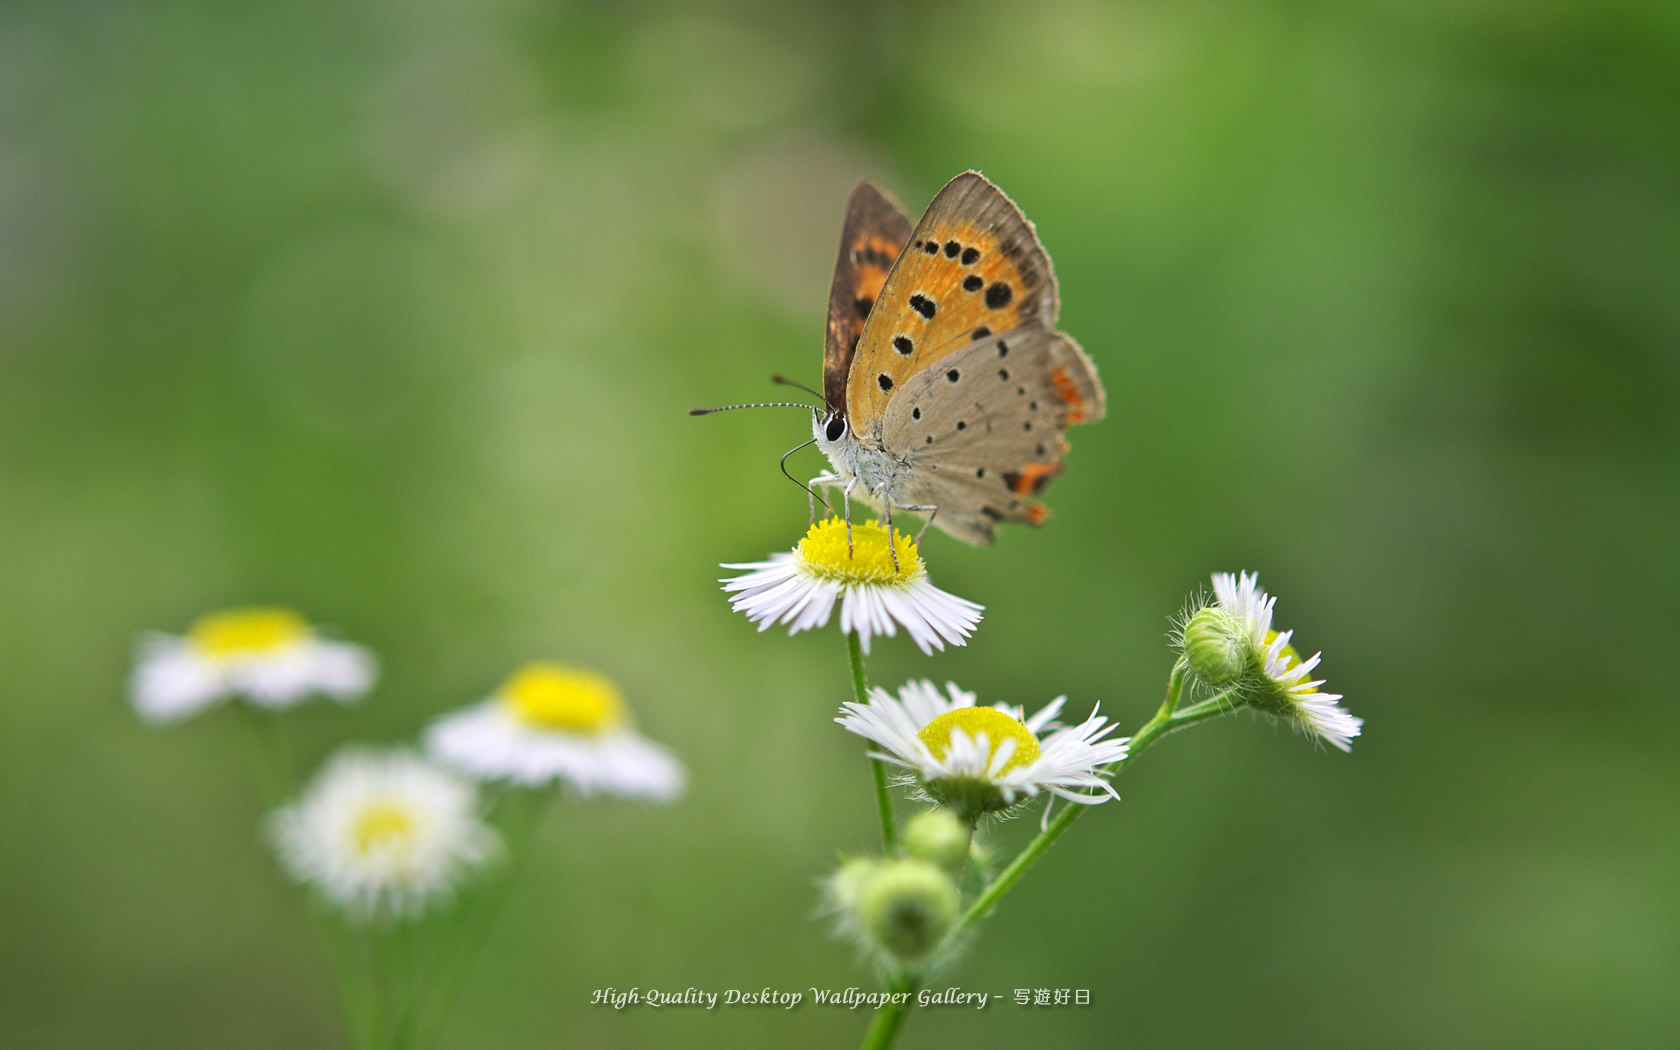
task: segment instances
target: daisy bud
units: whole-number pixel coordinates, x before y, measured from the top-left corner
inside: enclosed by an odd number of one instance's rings
[[[857,926],[869,944],[898,965],[913,965],[925,961],[940,945],[960,915],[961,897],[956,884],[944,870],[929,861],[910,858],[883,860],[861,887],[857,903]]]
[[[1325,681],[1312,677],[1321,662],[1321,653],[1304,659],[1292,644],[1293,632],[1276,630],[1274,623],[1275,598],[1259,587],[1255,574],[1215,573],[1213,579],[1217,609],[1240,625],[1244,641],[1239,701],[1284,720],[1303,733],[1345,752],[1350,750],[1353,739],[1360,735],[1364,721],[1340,707],[1341,695],[1320,691]],[[1186,656],[1190,655],[1189,634],[1195,618],[1186,630]]]
[[[1183,650],[1191,672],[1200,680],[1217,689],[1233,684],[1242,674],[1247,664],[1248,638],[1240,621],[1217,605],[1202,607],[1186,623],[1183,632]]]
[[[879,858],[867,857],[849,859],[832,875],[825,880],[824,887],[830,908],[842,918],[843,923],[856,915],[858,904],[864,888],[872,878],[880,864]]]
[[[910,857],[930,861],[951,869],[960,868],[967,856],[971,837],[971,830],[947,810],[935,808],[921,811],[907,823],[902,834],[905,851]]]

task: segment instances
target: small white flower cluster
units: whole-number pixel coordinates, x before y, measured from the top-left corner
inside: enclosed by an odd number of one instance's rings
[[[893,856],[851,858],[824,882],[826,905],[841,931],[888,970],[927,970],[955,952],[963,896],[954,877],[980,849],[972,838],[984,818],[1010,815],[1039,794],[1087,806],[1119,798],[1110,779],[1133,745],[1094,705],[1086,719],[1066,726],[1057,722],[1067,700],[1060,696],[1030,716],[1018,706],[980,706],[975,693],[922,680],[902,685],[896,696],[878,687],[843,705],[837,723],[871,743],[870,758],[898,767],[915,797],[935,805],[912,821]],[[721,581],[732,605],[764,630],[779,622],[792,634],[826,625],[840,601],[840,631],[854,636],[853,669],[862,694],[862,658],[873,636],[892,636],[901,625],[924,653],[964,642],[980,620],[981,606],[933,587],[915,542],[872,521],[858,526],[835,518],[814,524],[794,550],[760,562],[724,565],[747,573]],[[1180,669],[1175,669],[1170,700],[1143,731],[1151,738],[1246,705],[1276,716],[1346,752],[1363,723],[1337,705],[1340,695],[1318,691],[1323,682],[1309,678],[1321,656],[1303,660],[1290,644],[1292,633],[1272,629],[1273,600],[1251,575],[1214,575],[1215,601],[1187,617],[1177,638],[1189,679],[1215,695],[1179,714]],[[882,794],[883,838],[893,841],[889,799]],[[1050,805],[1045,805],[1042,827],[1048,828]]]
[[[360,920],[408,919],[450,895],[463,880],[500,852],[498,836],[481,817],[474,781],[500,781],[522,789],[562,785],[579,795],[606,794],[666,802],[680,795],[686,777],[680,763],[661,747],[635,732],[619,689],[603,675],[555,664],[534,663],[516,672],[488,700],[439,719],[424,735],[426,758],[413,752],[346,749],[329,761],[297,800],[273,814],[268,828],[285,870]],[[365,648],[325,638],[298,613],[280,608],[245,608],[206,615],[183,636],[148,635],[142,641],[131,685],[131,700],[142,719],[156,723],[173,722],[231,700],[275,712],[319,695],[350,702],[373,686],[377,664]]]

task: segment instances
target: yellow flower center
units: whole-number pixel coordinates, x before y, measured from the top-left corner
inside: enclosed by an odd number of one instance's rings
[[[1036,761],[1040,756],[1039,742],[1023,723],[994,707],[961,707],[942,714],[927,724],[918,734],[935,758],[944,759],[949,749],[953,729],[962,729],[970,738],[977,738],[980,732],[985,732],[989,746],[988,761],[992,760],[1004,739],[1012,739],[1017,743],[1014,752],[1000,770],[1000,774]]]
[[[915,543],[907,536],[895,530],[890,551],[887,532],[878,521],[871,520],[861,525],[854,523],[851,529],[851,545],[849,550],[846,523],[837,516],[812,525],[798,547],[799,555],[808,570],[823,578],[845,583],[903,585],[919,575],[923,568]]]
[[[398,844],[411,837],[414,831],[414,821],[408,810],[389,802],[368,804],[357,816],[351,828],[357,852],[364,855],[386,846]]]
[[[282,608],[248,608],[209,614],[195,622],[188,633],[191,644],[201,652],[212,657],[230,657],[273,652],[306,639],[310,634],[309,624],[298,613]]]
[[[625,720],[624,704],[618,689],[609,679],[597,673],[550,663],[533,663],[519,670],[500,690],[501,700],[516,719],[532,727],[582,734],[598,733],[620,726]]]

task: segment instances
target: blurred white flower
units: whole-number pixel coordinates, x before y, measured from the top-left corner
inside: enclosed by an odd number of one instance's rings
[[[269,831],[284,869],[297,881],[314,887],[355,919],[410,918],[451,893],[467,875],[497,854],[500,840],[478,816],[473,783],[412,753],[351,750],[336,755],[312,781],[298,801],[272,815]]]
[[[614,683],[598,673],[550,663],[532,663],[517,671],[489,700],[445,716],[431,726],[424,737],[427,749],[434,757],[480,780],[505,780],[532,787],[561,780],[585,795],[599,792],[664,802],[681,794],[685,778],[683,766],[660,746],[640,736],[631,727],[626,704]]]
[[[185,636],[151,635],[143,637],[131,681],[131,698],[137,712],[147,721],[162,723],[183,719],[232,696],[264,708],[286,708],[318,694],[342,701],[354,700],[370,689],[376,674],[376,662],[363,647],[321,638],[300,614],[284,608],[245,608],[212,613],[198,619]]]

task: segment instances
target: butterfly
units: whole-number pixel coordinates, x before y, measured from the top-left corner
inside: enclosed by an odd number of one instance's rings
[[[1103,418],[1106,398],[1092,361],[1071,337],[1055,330],[1059,301],[1051,263],[1031,223],[998,187],[974,170],[949,180],[913,229],[909,215],[870,180],[861,181],[850,194],[830,294],[822,374],[823,409],[813,417],[814,441],[832,467],[809,484],[842,488],[848,522],[852,495],[883,509],[890,533],[892,508],[927,513],[926,522],[971,545],[990,545],[998,522],[1042,523],[1048,510],[1035,499],[1063,469],[1067,427]]]

